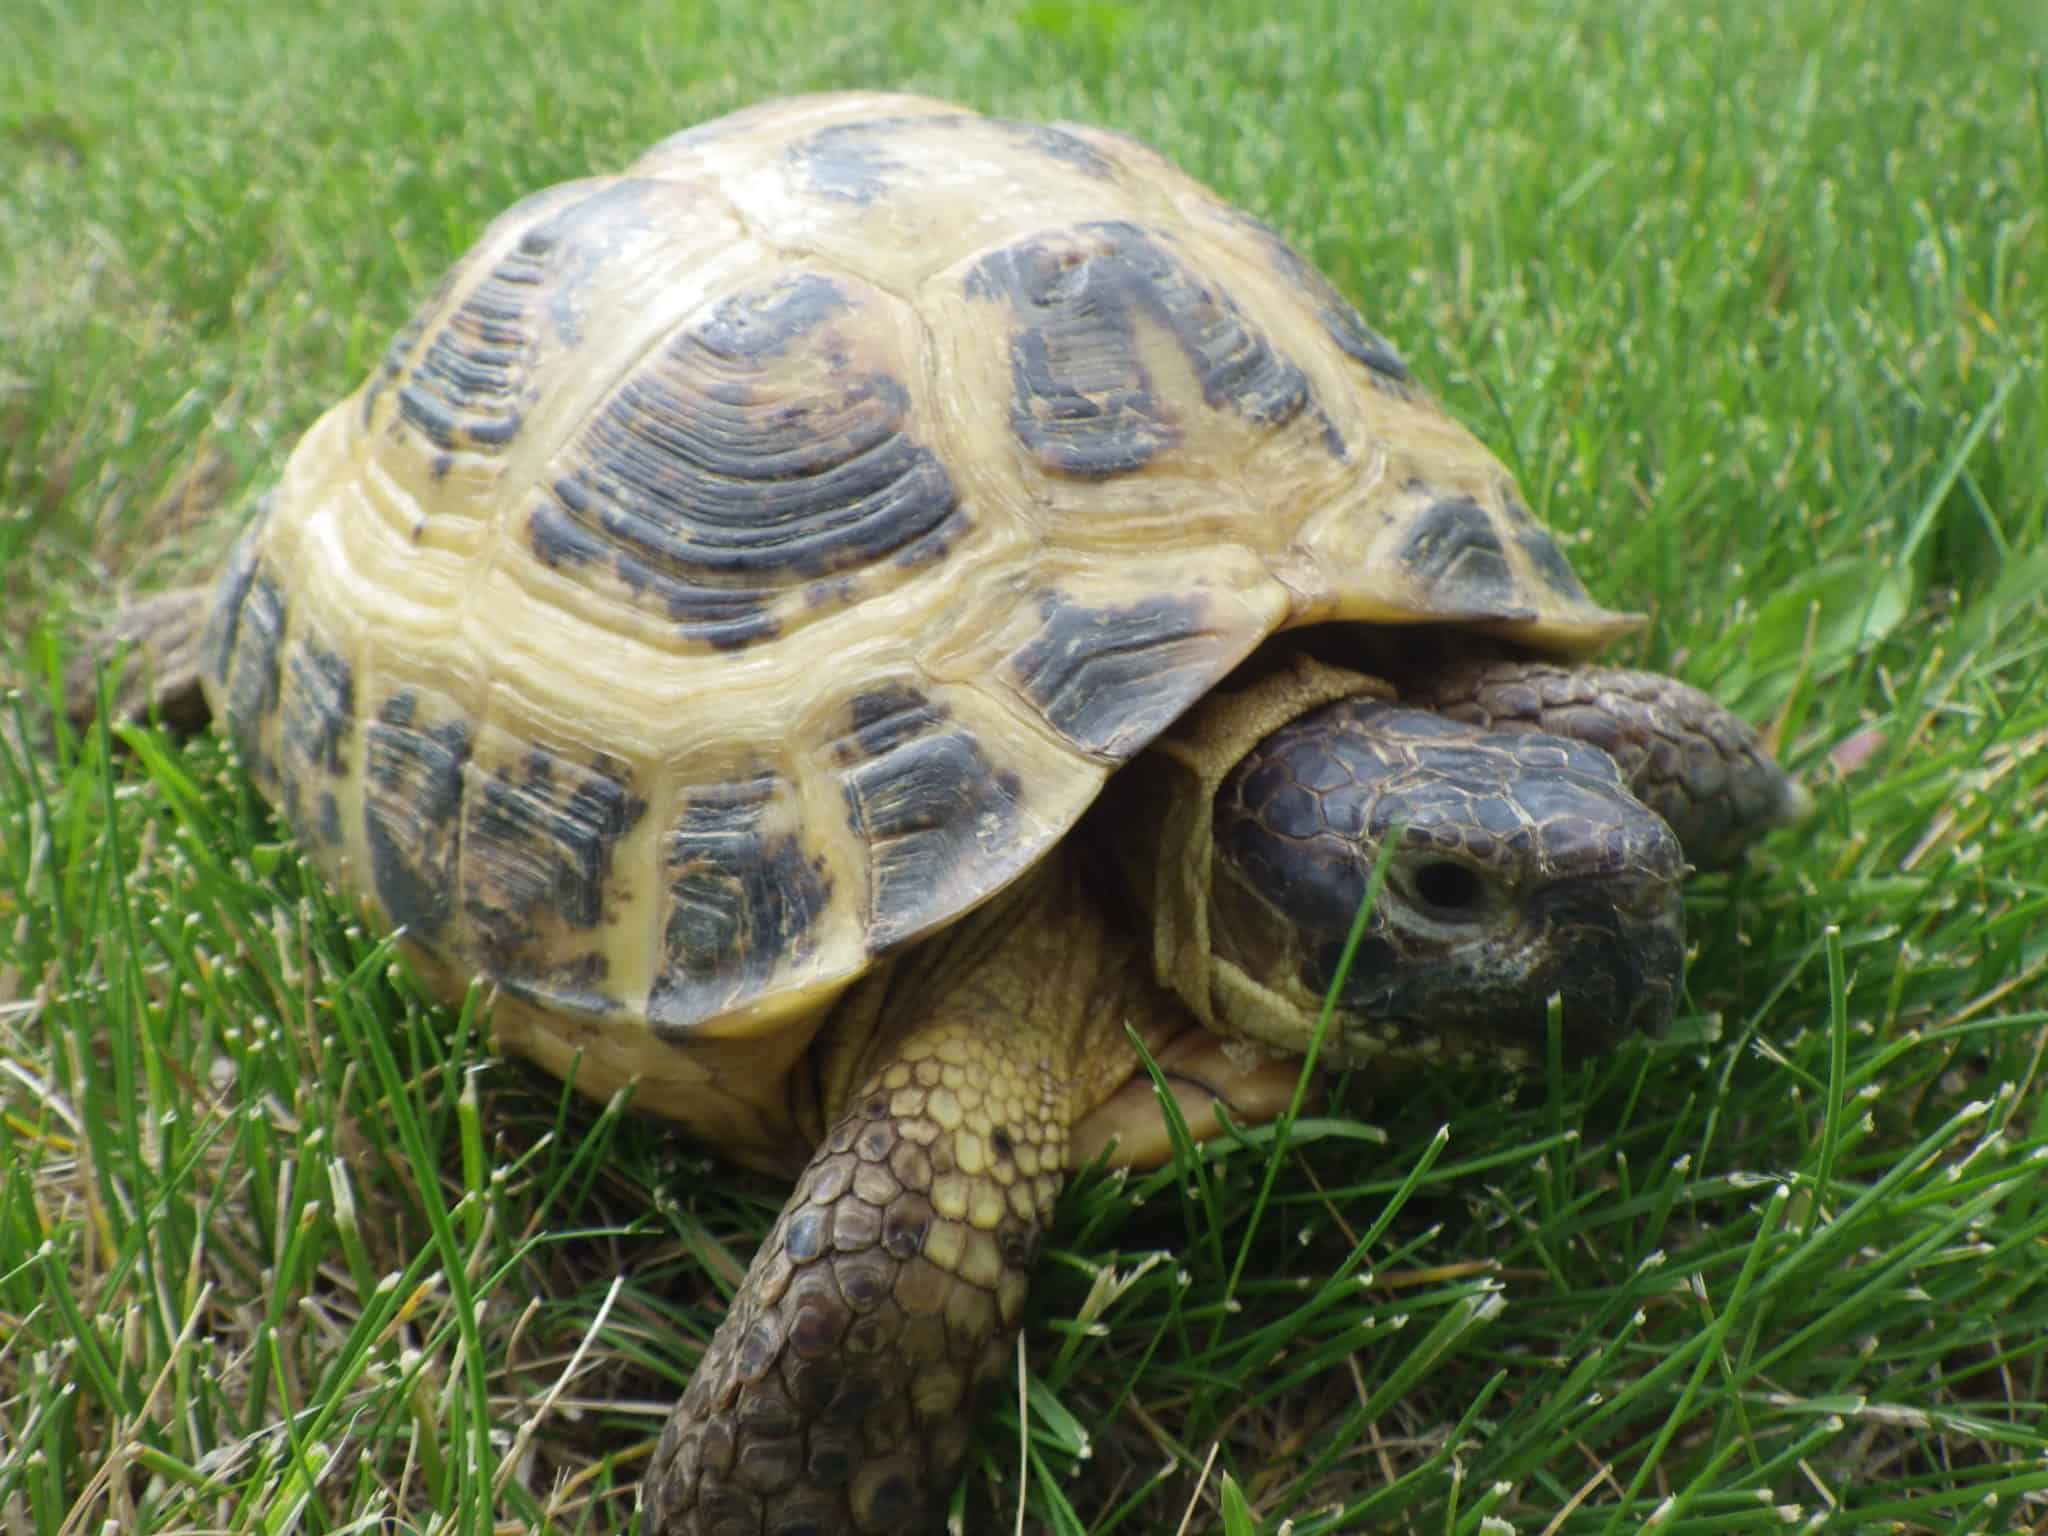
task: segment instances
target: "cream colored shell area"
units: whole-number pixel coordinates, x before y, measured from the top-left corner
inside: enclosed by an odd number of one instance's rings
[[[1426,399],[1373,387],[1363,366],[1333,343],[1311,298],[1273,260],[1258,226],[1143,143],[1088,125],[1056,124],[1058,133],[1088,146],[1103,173],[1058,159],[952,103],[911,95],[839,92],[772,103],[675,136],[645,153],[625,174],[681,181],[714,180],[752,236],[789,260],[816,259],[913,301],[924,328],[926,374],[918,406],[935,417],[932,442],[978,520],[1004,523],[1008,571],[1042,579],[1059,559],[1117,562],[1127,601],[1153,590],[1126,560],[1150,553],[1181,572],[1224,563],[1231,545],[1254,555],[1286,602],[1282,626],[1342,618],[1396,623],[1465,620],[1562,654],[1586,652],[1641,623],[1556,590],[1538,574],[1503,510],[1515,487],[1503,466],[1473,436]],[[1309,378],[1317,406],[1278,432],[1207,407],[1187,359],[1162,329],[1140,322],[1138,344],[1157,393],[1200,427],[1143,470],[1100,481],[1055,476],[1038,465],[1010,429],[1012,316],[964,291],[964,279],[992,251],[1096,221],[1135,222],[1227,295],[1257,331]],[[1491,516],[1514,581],[1516,614],[1447,611],[1394,555],[1413,528],[1401,486],[1423,484],[1431,501],[1468,496]],[[908,127],[884,139],[886,188],[869,200],[821,196],[790,147],[826,130],[891,119],[964,119],[973,127]],[[948,559],[940,584],[952,591],[965,574],[965,559]],[[1343,460],[1326,451],[1325,418],[1349,449]]]
[[[606,992],[637,1018],[663,963],[663,834],[704,789],[765,773],[780,781],[759,831],[796,837],[832,892],[812,937],[750,1001],[698,1028],[726,1035],[817,1014],[871,959],[872,858],[847,813],[842,751],[853,698],[899,685],[932,699],[1021,790],[1008,846],[933,904],[929,927],[987,898],[1068,830],[1136,739],[1090,757],[1059,732],[1006,664],[1038,633],[1042,596],[1105,610],[1164,596],[1190,600],[1202,617],[1191,664],[1211,683],[1279,627],[1330,620],[1478,622],[1553,650],[1586,651],[1633,622],[1557,593],[1533,573],[1505,514],[1509,477],[1476,440],[1424,400],[1382,388],[1329,338],[1313,305],[1241,217],[1150,151],[1111,133],[1069,127],[1103,166],[1070,165],[998,132],[901,131],[888,139],[890,188],[867,200],[821,195],[790,146],[822,128],[863,119],[966,115],[923,98],[852,95],[784,102],[659,144],[625,173],[648,184],[638,217],[576,289],[573,321],[531,357],[518,430],[499,452],[438,448],[400,418],[392,389],[341,403],[310,431],[288,464],[258,556],[289,593],[289,646],[310,632],[352,660],[356,717],[337,879],[368,888],[361,817],[366,727],[384,699],[416,689],[424,724],[460,717],[472,733],[468,776],[512,772],[531,748],[574,761],[623,759],[647,809],[614,847],[602,929]],[[910,400],[906,430],[951,476],[965,519],[939,560],[865,567],[851,603],[776,599],[776,632],[731,649],[680,638],[658,606],[637,602],[607,569],[538,559],[524,523],[539,493],[565,473],[580,430],[645,359],[725,297],[806,267],[870,285],[877,301],[858,310],[864,355],[899,369]],[[1277,430],[1209,405],[1174,338],[1139,324],[1142,361],[1183,426],[1176,448],[1132,473],[1088,481],[1049,473],[1013,431],[1011,350],[1018,320],[1001,301],[968,295],[965,277],[992,250],[1095,220],[1132,221],[1211,281],[1311,384],[1314,405]],[[1520,589],[1515,616],[1435,611],[1395,553],[1410,530],[1417,484],[1432,498],[1469,497],[1490,513]],[[608,184],[596,179],[551,190],[494,224],[456,274],[421,334],[483,282],[538,215]]]

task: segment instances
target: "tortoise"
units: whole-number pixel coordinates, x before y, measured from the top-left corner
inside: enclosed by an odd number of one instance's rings
[[[1500,463],[1426,396],[1397,350],[1281,237],[1131,138],[1095,127],[1005,122],[930,98],[855,92],[772,101],[665,139],[622,172],[544,189],[492,222],[360,387],[308,431],[211,584],[152,602],[137,625],[169,699],[189,674],[318,870],[374,909],[442,997],[489,982],[496,1047],[675,1122],[737,1162],[797,1181],[657,1446],[641,1495],[646,1533],[898,1531],[931,1519],[969,1445],[971,1394],[1006,1363],[1040,1240],[1068,1170],[1171,1156],[1150,1056],[1197,1137],[1278,1114],[1333,993],[1319,1061],[1385,1072],[1530,1060],[1559,997],[1568,1048],[1592,1052],[1671,1017],[1682,971],[1681,880],[1799,817],[1807,801],[1746,723],[1679,681],[1585,659],[1644,620],[1595,603]]]

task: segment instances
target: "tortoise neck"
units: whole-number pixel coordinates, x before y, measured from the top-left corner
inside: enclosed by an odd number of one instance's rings
[[[1221,1000],[1211,932],[1214,878],[1214,807],[1220,784],[1265,737],[1307,712],[1344,697],[1385,695],[1387,688],[1366,676],[1328,665],[1300,651],[1284,650],[1273,661],[1197,705],[1116,778],[1092,815],[1123,869],[1146,932],[1151,970],[1159,985],[1173,992],[1203,1026],[1224,1036],[1243,1033]]]

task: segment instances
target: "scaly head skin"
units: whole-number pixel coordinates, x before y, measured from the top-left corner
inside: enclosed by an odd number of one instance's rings
[[[1758,838],[1772,829],[1796,825],[1812,809],[1809,793],[1778,766],[1756,729],[1696,688],[1659,673],[1610,666],[1576,665],[1481,652],[1456,655],[1400,679],[1402,701],[1487,730],[1562,735],[1597,748],[1614,759],[1634,795],[1672,827],[1690,863],[1708,870],[1736,865]]]
[[[1377,862],[1385,858],[1385,881],[1342,986],[1324,1051],[1331,1062],[1522,1064],[1541,1054],[1551,996],[1561,996],[1566,1050],[1578,1056],[1669,1019],[1682,975],[1683,929],[1678,887],[1696,864],[1727,864],[1764,833],[1798,820],[1808,801],[1747,725],[1703,694],[1656,674],[1532,661],[1459,640],[1450,654],[1424,636],[1382,637],[1380,661],[1421,660],[1389,684],[1288,647],[1204,700],[1111,785],[1112,838],[1153,928],[1155,973],[1213,1033],[1296,1053],[1308,1046]]]
[[[1225,778],[1215,803],[1211,938],[1213,956],[1253,980],[1270,1000],[1246,1019],[1270,1043],[1302,1049],[1323,999],[1338,982],[1342,953],[1380,861],[1385,877],[1342,984],[1326,1050],[1335,1064],[1391,1057],[1489,1061],[1541,1055],[1549,997],[1561,994],[1567,1043],[1578,1052],[1666,1023],[1675,1006],[1684,950],[1679,885],[1685,863],[1671,829],[1630,794],[1612,757],[1564,737],[1490,732],[1374,698],[1358,696],[1322,706],[1264,737]]]

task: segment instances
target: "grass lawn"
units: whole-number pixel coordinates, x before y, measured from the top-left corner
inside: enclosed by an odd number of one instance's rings
[[[1340,1083],[1331,1114],[1160,1173],[1070,1186],[1032,1297],[1024,1386],[990,1404],[955,1509],[960,1530],[1487,1533],[2048,1532],[2048,12],[2034,0],[1458,3],[763,0],[613,4],[8,0],[0,14],[0,683],[0,1309],[0,1533],[621,1531],[655,1434],[784,1192],[631,1115],[595,1113],[481,1048],[482,1018],[432,1008],[306,870],[218,742],[49,734],[58,640],[209,556],[318,410],[353,387],[442,269],[501,207],[544,183],[616,167],[666,132],[761,97],[822,87],[901,86],[1019,117],[1083,117],[1142,136],[1295,239],[1515,471],[1599,598],[1655,617],[1622,660],[1678,671],[1766,725],[1820,808],[1737,874],[1693,887],[1689,992],[1676,1032],[1571,1073]]]

